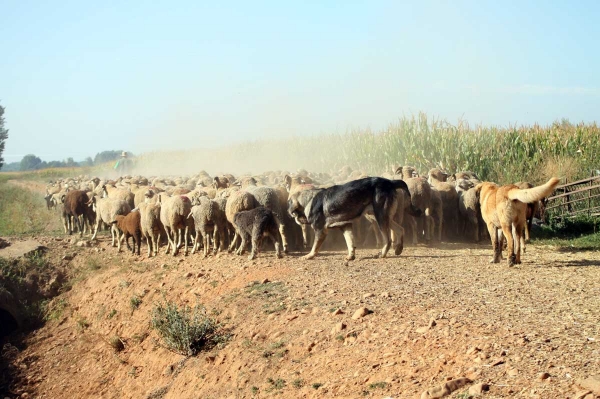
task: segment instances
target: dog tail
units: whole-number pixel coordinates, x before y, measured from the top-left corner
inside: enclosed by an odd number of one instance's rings
[[[528,189],[521,189],[515,188],[509,191],[507,195],[510,200],[517,200],[524,203],[532,203],[550,195],[555,189],[559,182],[558,178],[552,177],[546,184]]]
[[[402,180],[391,180],[392,184],[395,189],[401,189],[409,193],[408,187],[406,183]]]

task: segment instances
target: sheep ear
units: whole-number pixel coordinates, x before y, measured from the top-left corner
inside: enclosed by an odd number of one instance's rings
[[[284,178],[284,179],[286,183],[287,184],[291,186],[292,179],[290,175],[286,175]]]

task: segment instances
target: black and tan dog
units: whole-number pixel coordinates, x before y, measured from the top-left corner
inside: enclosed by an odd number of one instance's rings
[[[398,194],[396,190],[403,190],[410,196],[406,183],[401,180],[390,180],[378,177],[369,177],[322,189],[304,190],[291,194],[288,203],[288,210],[290,214],[299,223],[311,225],[316,233],[312,249],[303,259],[311,259],[316,256],[330,228],[341,228],[348,248],[347,260],[355,260],[355,247],[352,227],[352,223],[366,212],[372,212],[376,220],[380,233],[384,240],[384,245],[379,256],[385,257],[392,244],[397,255],[401,253],[403,246],[403,229],[394,219],[398,206]]]

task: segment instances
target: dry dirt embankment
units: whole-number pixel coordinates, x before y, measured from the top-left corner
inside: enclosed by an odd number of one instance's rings
[[[302,261],[293,255],[277,261],[270,251],[254,261],[229,255],[201,260],[200,256],[148,258],[116,253],[105,238],[91,248],[79,248],[59,238],[40,239],[54,259],[87,276],[74,282],[73,289],[52,300],[53,319],[29,337],[26,348],[17,355],[19,390],[41,398],[104,397],[161,398],[344,397],[413,398],[451,378],[467,377],[473,381],[450,396],[467,398],[468,389],[479,382],[490,385],[483,397],[494,398],[520,397],[555,398],[575,397],[577,380],[600,373],[600,254],[596,252],[559,252],[546,247],[530,246],[521,266],[489,265],[490,246],[445,246],[441,248],[409,247],[401,257],[378,259],[367,257],[376,250],[358,250],[358,260],[345,267],[342,252],[327,252],[313,261]],[[230,329],[231,337],[225,346],[187,359],[164,348],[149,324],[154,303],[164,298],[183,304],[201,303]],[[108,342],[112,336],[121,336],[126,348],[117,354]],[[353,313],[363,306],[373,312],[354,320]],[[138,308],[132,307],[132,297],[142,299]]]

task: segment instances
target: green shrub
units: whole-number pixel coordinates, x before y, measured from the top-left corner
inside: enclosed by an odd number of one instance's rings
[[[186,305],[179,307],[171,301],[159,302],[153,309],[152,314],[151,326],[156,330],[163,340],[167,348],[183,355],[188,356],[192,356],[204,349],[223,341],[224,337],[219,334],[219,324],[213,319],[208,316],[204,307],[200,305],[192,307]]]

